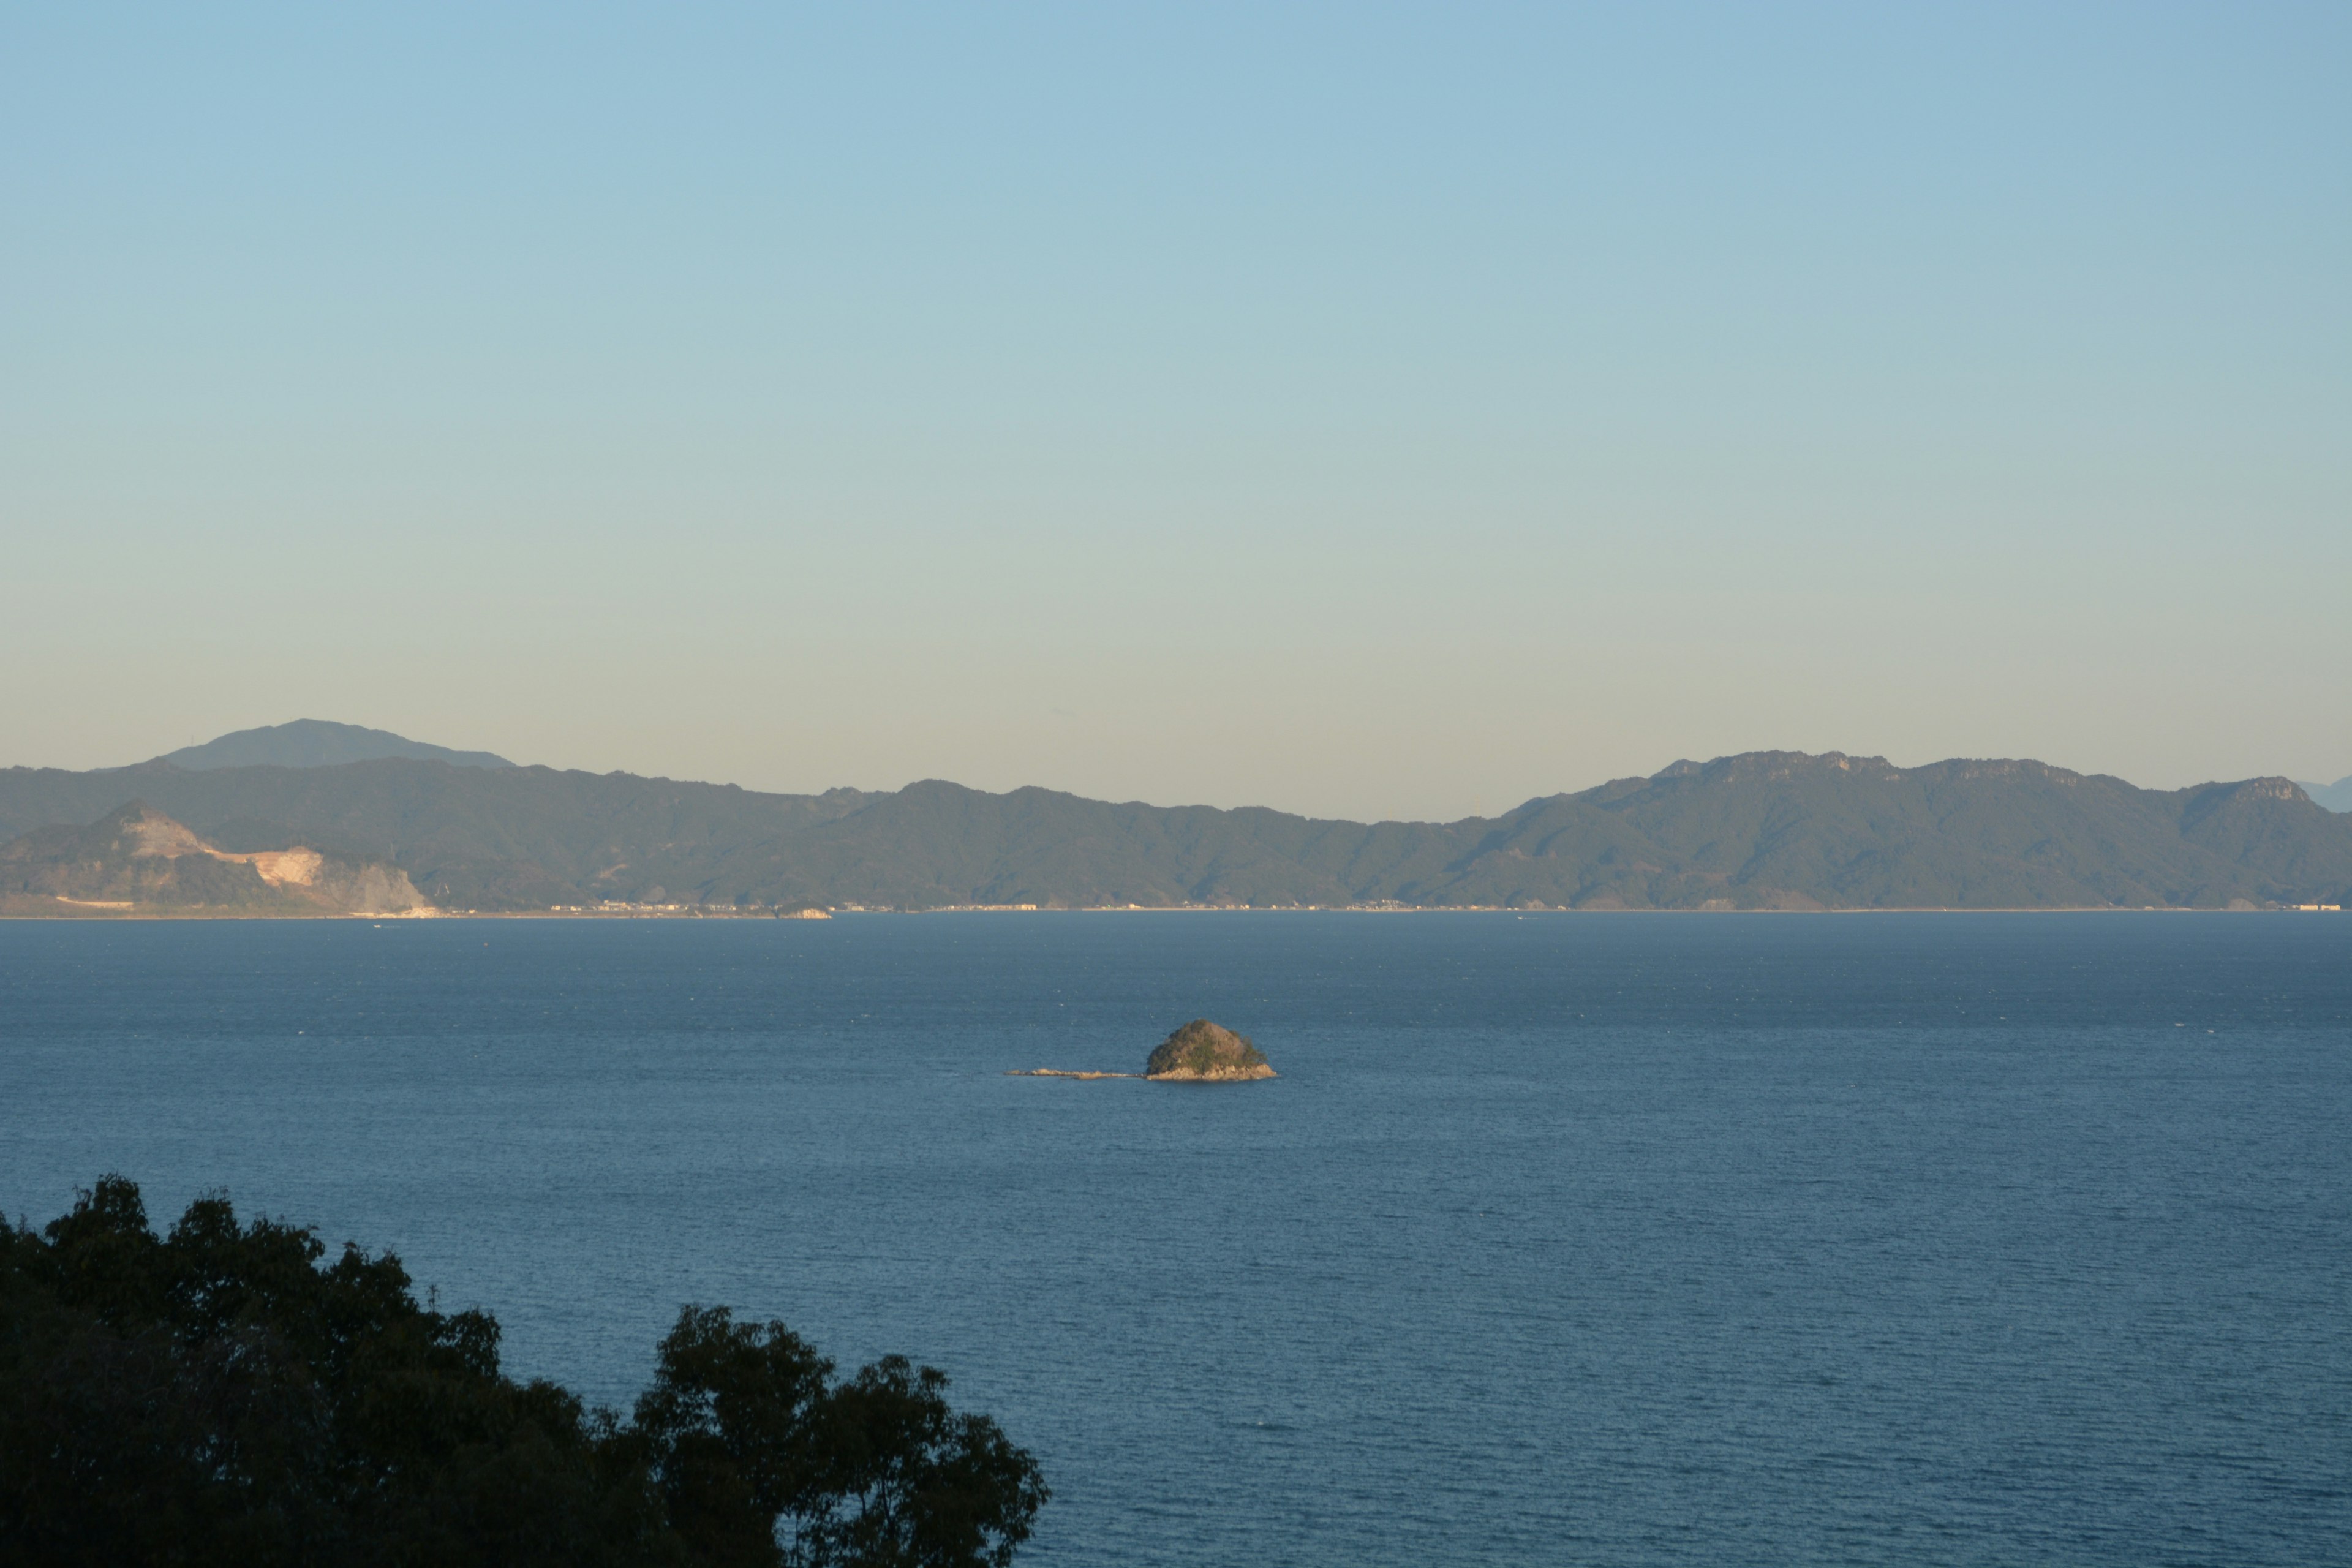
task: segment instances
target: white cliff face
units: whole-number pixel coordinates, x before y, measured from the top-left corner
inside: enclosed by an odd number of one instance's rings
[[[174,858],[197,854],[221,862],[249,865],[270,889],[305,889],[335,912],[400,913],[425,907],[426,902],[404,871],[371,861],[355,865],[330,861],[321,852],[299,845],[285,849],[238,853],[222,850],[208,844],[182,824],[153,812],[124,826],[138,846],[133,857]]]
[[[131,858],[175,859],[190,856],[201,856],[223,862],[252,865],[265,883],[272,887],[312,885],[325,861],[319,852],[299,846],[285,850],[240,853],[227,852],[209,845],[184,825],[151,809],[123,824],[123,835],[132,845]]]
[[[241,858],[254,866],[264,881],[274,887],[291,885],[308,887],[316,882],[325,863],[323,855],[306,847],[297,847],[287,850],[257,852]]]

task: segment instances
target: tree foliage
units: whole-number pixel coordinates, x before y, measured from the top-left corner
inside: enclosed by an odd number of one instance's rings
[[[726,1309],[687,1308],[661,1346],[656,1379],[626,1421],[542,1380],[520,1384],[499,1371],[499,1325],[482,1311],[443,1313],[420,1305],[398,1259],[347,1245],[332,1261],[311,1231],[261,1218],[240,1224],[225,1198],[200,1198],[159,1238],[132,1183],[108,1176],[40,1232],[0,1223],[0,1562],[22,1565],[534,1564],[741,1564],[748,1568],[1003,1568],[1048,1497],[1035,1462],[986,1417],[950,1410],[942,1374],[891,1356],[845,1378],[782,1322],[739,1323]]]

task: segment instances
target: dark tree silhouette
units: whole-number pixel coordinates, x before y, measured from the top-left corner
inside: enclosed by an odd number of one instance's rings
[[[331,1264],[311,1231],[260,1218],[240,1226],[225,1198],[198,1199],[164,1237],[152,1233],[135,1184],[107,1176],[41,1232],[0,1223],[0,1563],[26,1565],[396,1564],[761,1565],[770,1568],[1003,1568],[1048,1496],[1034,1461],[986,1417],[950,1411],[940,1373],[891,1356],[845,1379],[783,1323],[737,1324],[726,1310],[688,1308],[661,1346],[657,1377],[626,1422],[543,1380],[520,1384],[499,1372],[497,1322],[482,1311],[446,1314],[420,1306],[397,1259],[347,1246]]]

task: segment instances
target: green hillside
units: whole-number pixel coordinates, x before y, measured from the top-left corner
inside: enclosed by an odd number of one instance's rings
[[[2352,818],[2324,811],[2285,779],[2262,779],[2162,793],[2028,761],[1956,761],[1901,770],[1880,759],[1769,752],[1732,756],[1529,802],[1496,819],[1370,825],[1277,813],[1101,802],[1034,787],[997,795],[930,780],[894,792],[782,795],[667,779],[388,759],[327,767],[185,770],[163,762],[87,773],[17,768],[0,772],[0,837],[91,820],[141,798],[231,852],[293,843],[395,866],[442,907],[518,910],[601,900],[925,908],[981,903],[1049,907],[1350,904],[1650,909],[2193,907],[2346,901],[2352,889]]]

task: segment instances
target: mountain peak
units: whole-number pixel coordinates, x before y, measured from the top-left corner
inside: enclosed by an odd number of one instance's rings
[[[331,721],[308,719],[231,732],[206,742],[168,752],[156,760],[193,772],[249,766],[319,767],[388,759],[440,761],[454,766],[504,769],[515,765],[507,759],[487,752],[463,752],[413,741],[388,731]]]

